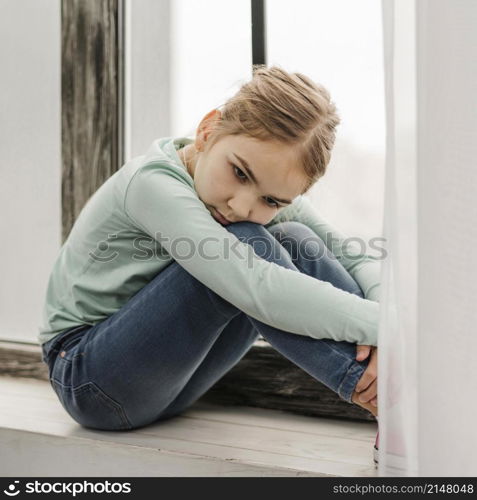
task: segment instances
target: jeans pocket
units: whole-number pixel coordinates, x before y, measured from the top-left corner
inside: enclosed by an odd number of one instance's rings
[[[56,379],[52,378],[50,382],[62,405],[67,412],[76,422],[85,427],[103,430],[126,430],[133,429],[121,405],[106,394],[93,382],[86,382],[77,387],[66,386],[62,384]]]
[[[92,326],[88,325],[82,325],[65,331],[57,335],[56,337],[42,345],[42,359],[49,367],[51,372],[51,367],[59,353],[64,351],[71,346],[78,344],[81,339],[86,335],[87,331]]]
[[[73,335],[62,342],[59,347],[59,351],[58,356],[66,362],[71,362],[73,358],[79,355],[82,355],[82,350],[81,348],[82,342],[85,338],[84,332],[80,332],[74,335]]]

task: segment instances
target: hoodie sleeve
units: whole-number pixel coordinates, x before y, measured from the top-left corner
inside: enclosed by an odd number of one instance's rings
[[[150,163],[140,168],[130,180],[124,199],[124,212],[136,226],[158,242],[177,263],[204,285],[248,315],[266,324],[281,330],[318,339],[325,338],[362,344],[376,345],[378,328],[379,304],[341,290],[328,283],[268,261],[257,256],[249,244],[242,242],[214,219],[193,188],[182,177],[177,166],[165,164]]]
[[[287,220],[299,221],[308,227],[324,241],[327,247],[359,285],[363,292],[365,298],[379,303],[381,263],[378,258],[365,254],[357,242],[345,236],[325,220],[317,209],[312,204],[308,198],[300,196],[290,205],[283,210],[269,223],[265,227]]]

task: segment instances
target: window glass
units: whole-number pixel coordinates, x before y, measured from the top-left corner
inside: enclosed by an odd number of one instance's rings
[[[334,150],[326,175],[315,185],[311,192],[314,203],[326,217],[346,234],[367,238],[381,235],[384,185],[385,118],[384,111],[384,79],[382,43],[381,1],[375,0],[296,0],[292,3],[284,0],[267,1],[267,56],[269,65],[278,64],[288,71],[300,71],[327,87],[338,109],[341,118]]]
[[[238,0],[174,0],[171,4],[171,35],[172,53],[171,84],[172,114],[171,118],[172,136],[193,135],[202,117],[210,110],[221,105],[225,100],[236,92],[242,83],[248,80],[252,75],[251,32],[251,12],[250,1]]]

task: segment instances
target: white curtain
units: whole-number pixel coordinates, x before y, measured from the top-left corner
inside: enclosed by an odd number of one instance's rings
[[[384,233],[388,254],[383,264],[382,309],[379,338],[379,409],[380,447],[379,476],[477,476],[477,269],[473,251],[477,244],[477,28],[477,2],[473,0],[382,0],[383,12],[387,139]]]

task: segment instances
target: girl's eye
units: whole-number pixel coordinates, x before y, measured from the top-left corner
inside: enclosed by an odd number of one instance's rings
[[[266,197],[266,200],[269,200],[272,202],[270,203],[267,201],[267,203],[268,205],[274,207],[279,207],[279,204],[274,200],[272,198]]]
[[[247,181],[249,179],[248,178],[244,172],[239,168],[235,165],[232,164],[236,176],[242,183]],[[275,207],[279,208],[279,204],[276,201],[269,197],[266,197],[265,199],[268,206]]]
[[[232,165],[233,168],[237,177],[238,177],[241,182],[242,180],[242,182],[247,180],[247,176],[246,175],[241,169],[234,165]],[[243,177],[241,176],[242,174],[243,176]]]

